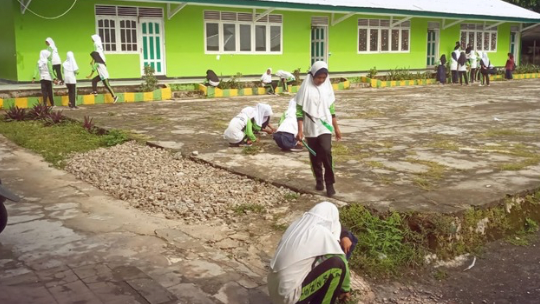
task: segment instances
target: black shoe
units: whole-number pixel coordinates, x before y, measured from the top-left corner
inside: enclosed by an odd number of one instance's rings
[[[317,182],[316,185],[315,189],[319,191],[325,190],[324,189],[324,184],[321,182]]]
[[[326,186],[327,192],[327,196],[329,197],[333,197],[336,193],[336,192],[333,185],[331,184],[327,184]]]

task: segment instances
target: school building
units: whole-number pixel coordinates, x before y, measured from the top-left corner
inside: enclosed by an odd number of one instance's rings
[[[90,36],[96,33],[102,37],[109,71],[113,79],[139,79],[145,65],[154,66],[157,75],[172,78],[204,76],[207,69],[213,69],[219,75],[260,75],[269,67],[291,71],[300,68],[304,73],[316,59],[328,61],[331,72],[364,72],[374,67],[380,70],[399,68],[424,69],[434,66],[441,54],[450,54],[457,40],[464,45],[471,44],[479,51],[487,51],[493,64],[503,66],[509,52],[519,55],[521,31],[540,23],[540,14],[497,0],[387,0],[381,1],[359,0],[197,0],[190,1],[158,0],[118,1],[100,0],[0,0],[0,78],[19,82],[30,81],[41,49],[46,48],[45,39],[52,36],[64,61],[67,51],[73,51],[81,71],[80,79],[90,73],[90,52],[94,49]]]

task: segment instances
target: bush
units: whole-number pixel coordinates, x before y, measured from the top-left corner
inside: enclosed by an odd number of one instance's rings
[[[61,123],[66,119],[61,110],[56,112],[52,112],[48,114],[50,115],[45,119],[45,124],[49,126]]]
[[[16,106],[14,107],[10,107],[6,114],[5,115],[5,120],[8,121],[24,121],[27,117],[26,109],[20,108]]]
[[[376,68],[377,67],[374,67],[370,69],[368,74],[367,75],[368,78],[374,79],[376,76],[378,72]]]
[[[144,76],[142,77],[144,81],[141,85],[140,89],[144,92],[150,92],[156,90],[158,86],[158,81],[156,77],[154,75],[155,71],[153,67],[146,65],[144,68]]]
[[[41,120],[45,121],[49,118],[52,111],[52,107],[46,106],[48,105],[41,103],[37,103],[29,112],[28,117],[33,120]]]
[[[114,146],[120,144],[121,144],[129,140],[129,137],[123,132],[119,130],[112,130],[102,137],[104,145],[108,147]]]

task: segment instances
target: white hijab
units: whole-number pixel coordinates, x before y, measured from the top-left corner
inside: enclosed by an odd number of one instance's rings
[[[324,120],[330,125],[332,121],[332,117],[329,108],[335,101],[335,97],[332,85],[330,81],[330,77],[328,76],[324,83],[319,86],[315,86],[313,76],[321,69],[328,69],[328,65],[322,61],[317,61],[311,68],[305,80],[302,84],[295,98],[297,104],[302,106],[303,111],[309,114],[312,118]]]
[[[103,60],[105,62],[106,62],[102,41],[99,35],[95,34],[96,35],[92,35],[91,37],[94,43],[95,51],[97,51]]]
[[[78,70],[79,69],[75,59],[74,56],[73,52],[69,51],[68,53],[67,51],[67,58],[65,62],[63,64],[64,69],[74,72]]]
[[[323,202],[316,205],[299,219],[290,225],[282,237],[279,244],[274,257],[270,262],[270,266],[273,272],[278,272],[298,262],[306,259],[329,254],[344,254],[339,244],[341,229],[341,225],[339,219],[339,211],[333,203],[327,202]]]
[[[285,113],[285,117],[284,119],[279,126],[277,130],[279,132],[285,132],[293,134],[296,136],[298,133],[298,125],[296,115],[296,102],[294,98],[289,101],[289,103],[288,108]]]
[[[482,52],[481,56],[485,66],[488,67],[490,67],[491,64],[488,56],[487,52]]]
[[[273,115],[273,112],[271,106],[267,104],[259,103],[254,107],[255,111],[254,116],[255,122],[258,126],[262,126],[267,119],[269,117]]]
[[[41,50],[40,53],[40,58],[38,61],[38,66],[41,68],[47,65],[49,60],[48,61],[49,56],[50,58],[51,52],[47,50]]]
[[[48,37],[47,39],[46,37],[46,41],[53,51],[57,51],[57,49],[54,42],[52,38]]]
[[[255,117],[255,114],[256,112],[254,107],[249,106],[244,108],[241,111],[241,113],[243,113],[247,115],[249,119],[251,119]]]

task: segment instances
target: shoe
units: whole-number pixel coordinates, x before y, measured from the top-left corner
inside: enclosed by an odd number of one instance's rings
[[[116,103],[117,102],[119,97],[117,96],[116,96],[112,99],[114,99],[113,103]]]
[[[253,145],[251,144],[245,143],[241,143],[237,146],[242,147],[250,147]]]
[[[98,94],[97,91],[93,91],[92,93],[91,91],[91,94],[96,95]]]
[[[325,190],[324,189],[324,184],[321,182],[317,182],[316,185],[315,189],[319,191]]]
[[[333,184],[327,184],[326,186],[327,192],[327,196],[329,197],[333,197],[336,193],[335,189],[334,188]]]
[[[302,145],[297,145],[289,150],[292,152],[303,152],[304,150]]]
[[[479,87],[482,87],[484,85],[480,84],[479,83]]]

